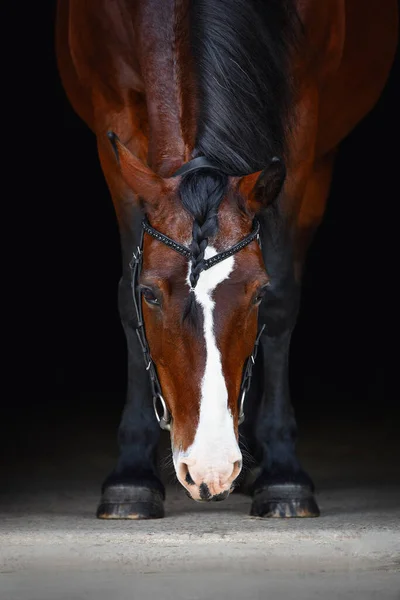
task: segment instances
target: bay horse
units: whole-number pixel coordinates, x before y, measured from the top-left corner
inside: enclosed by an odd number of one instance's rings
[[[393,0],[105,0],[58,0],[56,43],[59,70],[66,93],[74,109],[96,135],[101,166],[113,200],[121,236],[123,271],[119,287],[119,310],[129,349],[127,399],[118,433],[119,455],[115,469],[104,481],[97,516],[104,519],[139,519],[164,517],[165,490],[157,472],[156,451],[161,427],[170,430],[175,473],[190,497],[198,501],[223,500],[240,480],[252,497],[251,515],[262,517],[309,517],[319,515],[312,478],[304,471],[296,455],[296,423],[289,394],[288,375],[289,344],[298,311],[302,270],[308,245],[323,216],[338,145],[377,102],[391,69],[397,38],[397,3]],[[255,475],[240,476],[244,446],[256,464]]]

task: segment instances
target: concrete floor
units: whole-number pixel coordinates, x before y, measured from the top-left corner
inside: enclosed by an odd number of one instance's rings
[[[323,599],[400,600],[400,456],[395,427],[336,428],[331,425],[311,428],[299,449],[303,462],[316,481],[322,516],[318,519],[266,520],[249,518],[250,499],[237,493],[222,503],[197,504],[187,498],[179,485],[169,485],[165,520],[133,522],[95,520],[94,515],[101,479],[113,462],[115,453],[109,432],[77,433],[67,440],[60,432],[58,444],[39,462],[26,454],[18,473],[0,494],[0,600],[135,600],[159,598],[165,600],[243,599],[252,600],[312,600],[323,595]]]

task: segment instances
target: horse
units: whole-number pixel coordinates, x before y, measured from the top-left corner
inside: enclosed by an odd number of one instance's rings
[[[120,234],[123,264],[118,293],[119,311],[127,342],[128,374],[126,402],[118,432],[119,454],[116,466],[103,483],[96,517],[103,519],[144,519],[164,517],[165,489],[157,469],[156,453],[161,429],[170,431],[174,470],[187,495],[197,501],[221,501],[236,487],[253,496],[250,514],[259,517],[315,517],[320,513],[311,476],[304,470],[296,454],[297,427],[288,384],[288,353],[298,311],[303,268],[307,250],[325,211],[338,145],[375,105],[389,76],[397,41],[397,2],[391,0],[193,0],[58,0],[56,24],[56,54],[62,83],[72,107],[96,135],[100,163],[113,201]],[[242,470],[244,457],[250,457],[252,469]]]

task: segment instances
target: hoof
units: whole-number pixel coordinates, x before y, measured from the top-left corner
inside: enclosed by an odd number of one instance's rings
[[[155,519],[164,517],[164,508],[162,496],[159,492],[143,487],[128,485],[115,485],[106,488],[103,493],[96,514],[97,518],[102,519],[129,519],[133,520],[150,519]]]
[[[318,517],[320,512],[310,487],[296,484],[281,484],[279,485],[271,485],[255,492],[250,514],[252,516],[266,518],[295,518]]]

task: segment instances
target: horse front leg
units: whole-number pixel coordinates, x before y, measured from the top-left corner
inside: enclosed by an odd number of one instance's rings
[[[259,464],[255,481],[251,485],[253,500],[250,515],[262,517],[294,517],[319,516],[319,510],[313,495],[314,485],[309,475],[303,470],[296,453],[297,427],[290,396],[288,373],[288,358],[291,335],[296,319],[299,303],[299,287],[295,280],[293,265],[293,253],[287,236],[281,233],[279,243],[274,238],[275,219],[272,215],[263,219],[263,244],[266,266],[271,282],[259,313],[260,324],[266,325],[260,344],[260,350],[257,361],[256,380],[250,391],[249,402],[253,407],[252,412],[253,418],[247,427],[246,438],[253,436],[252,451]]]
[[[119,456],[115,467],[102,484],[102,495],[97,511],[97,517],[103,519],[141,519],[160,518],[164,516],[165,489],[158,476],[156,465],[156,454],[160,433],[160,429],[154,414],[151,389],[148,374],[145,368],[143,356],[136,332],[137,319],[132,296],[130,267],[129,263],[140,239],[141,225],[141,214],[133,205],[125,204],[123,209],[117,210],[121,239],[123,263],[123,274],[119,284],[118,296],[119,312],[127,343],[128,376],[126,401],[118,431]],[[113,202],[116,206],[121,207],[120,203]]]
[[[260,308],[259,321],[266,325],[262,338],[256,373],[258,379],[250,391],[251,419],[245,431],[246,437],[253,436],[252,451],[259,463],[256,478],[251,485],[253,496],[251,515],[263,517],[314,517],[319,515],[319,509],[314,496],[314,485],[309,475],[303,470],[296,453],[297,426],[290,396],[288,370],[291,335],[297,319],[300,297],[300,278],[307,247],[322,218],[329,190],[335,153],[332,152],[317,163],[309,179],[297,218],[289,227],[278,205],[267,212],[262,221],[264,261],[272,283]]]
[[[291,332],[291,328],[287,326],[275,335],[266,334],[262,341],[262,358],[264,386],[258,417],[254,433],[261,453],[260,469],[256,479],[252,485],[253,500],[251,510],[251,516],[270,517],[314,517],[319,515],[319,509],[314,497],[314,485],[309,475],[302,467],[296,453],[297,425],[291,402],[288,380],[288,360]]]

